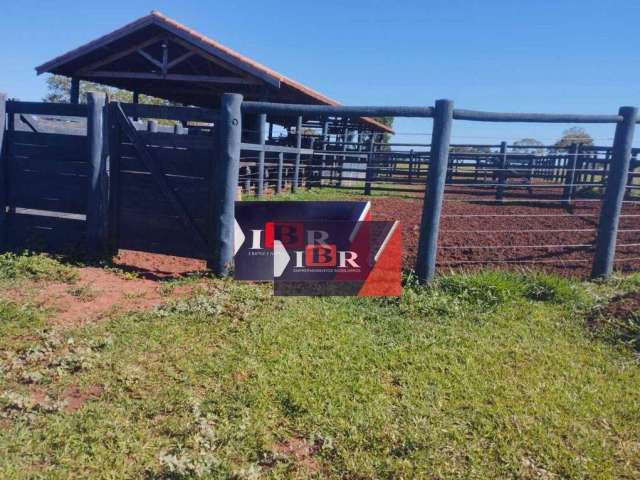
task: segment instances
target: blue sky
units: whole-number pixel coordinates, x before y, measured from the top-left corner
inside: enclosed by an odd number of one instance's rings
[[[111,0],[107,2],[43,1],[24,0],[3,3],[3,14],[0,18],[0,57],[2,61],[0,88],[10,96],[37,101],[45,94],[45,78],[35,76],[34,66],[156,9],[252,58],[347,104],[431,105],[436,98],[452,98],[460,108],[508,111],[615,113],[620,105],[640,105],[640,63],[638,59],[640,2],[635,0],[466,0],[390,0],[256,1],[163,1]],[[566,125],[508,125],[456,122],[453,134],[456,142],[490,143],[532,136],[549,143],[556,139]],[[427,139],[421,134],[430,132],[429,122],[419,120],[397,120],[398,141]],[[587,126],[599,144],[610,144],[613,126]]]

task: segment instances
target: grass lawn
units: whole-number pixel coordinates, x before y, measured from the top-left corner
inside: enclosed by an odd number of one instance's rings
[[[269,286],[204,278],[196,280],[190,294],[170,298],[154,311],[115,314],[96,323],[78,327],[52,327],[48,320],[54,314],[44,306],[10,298],[0,301],[0,478],[630,478],[640,478],[640,366],[636,352],[610,331],[593,331],[586,326],[586,315],[614,294],[640,288],[640,274],[602,284],[579,282],[532,274],[486,272],[443,276],[431,287],[416,286],[409,277],[402,299],[312,298],[273,298]],[[34,288],[53,278],[73,285],[75,269],[41,257],[4,256],[0,260],[0,286],[5,290]],[[171,281],[161,287],[171,292]]]

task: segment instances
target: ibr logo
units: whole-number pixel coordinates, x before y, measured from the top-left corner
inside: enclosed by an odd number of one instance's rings
[[[295,251],[295,255],[296,261],[295,268],[314,267],[326,268],[330,267],[347,268],[347,264],[351,268],[360,268],[357,262],[358,256],[356,252],[350,251],[337,251],[336,245],[326,244],[307,244],[304,251]]]

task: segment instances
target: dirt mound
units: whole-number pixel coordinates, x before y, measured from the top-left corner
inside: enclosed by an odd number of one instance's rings
[[[640,291],[635,291],[626,294],[614,297],[604,308],[600,309],[598,313],[603,316],[611,318],[615,318],[623,320],[630,320],[636,318],[640,319]]]

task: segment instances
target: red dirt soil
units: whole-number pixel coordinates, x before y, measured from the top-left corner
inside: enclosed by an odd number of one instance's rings
[[[605,317],[613,317],[625,320],[629,320],[640,315],[640,290],[622,295],[613,298],[609,302],[603,309],[598,312]]]
[[[562,192],[539,188],[532,195],[507,192],[505,203],[493,202],[494,192],[459,188],[446,191],[439,241],[438,265],[441,271],[492,267],[542,270],[568,276],[587,277],[591,270],[596,232],[599,219],[600,202],[589,199],[576,200],[569,209],[557,201]],[[372,217],[379,220],[400,220],[403,230],[403,262],[405,267],[412,268],[416,257],[422,206],[421,196],[409,194],[403,197],[363,198],[372,201]],[[128,251],[122,251],[116,259],[116,264],[135,272],[143,278],[154,279],[171,277],[206,269],[205,261]],[[623,207],[616,256],[615,270],[622,272],[640,270],[640,202],[626,202]]]
[[[438,265],[440,269],[465,269],[491,266],[543,270],[569,276],[587,277],[590,273],[600,206],[600,202],[586,199],[575,201],[570,211],[557,201],[545,202],[541,195],[530,197],[510,198],[504,203],[494,202],[485,192],[468,190],[463,192],[446,192],[439,243]],[[412,267],[416,256],[422,207],[422,199],[415,197],[399,198],[381,198],[372,200],[372,214],[374,219],[399,220],[403,228],[403,261],[406,267]],[[628,202],[623,205],[615,267],[617,271],[626,272],[640,269],[640,202]]]

